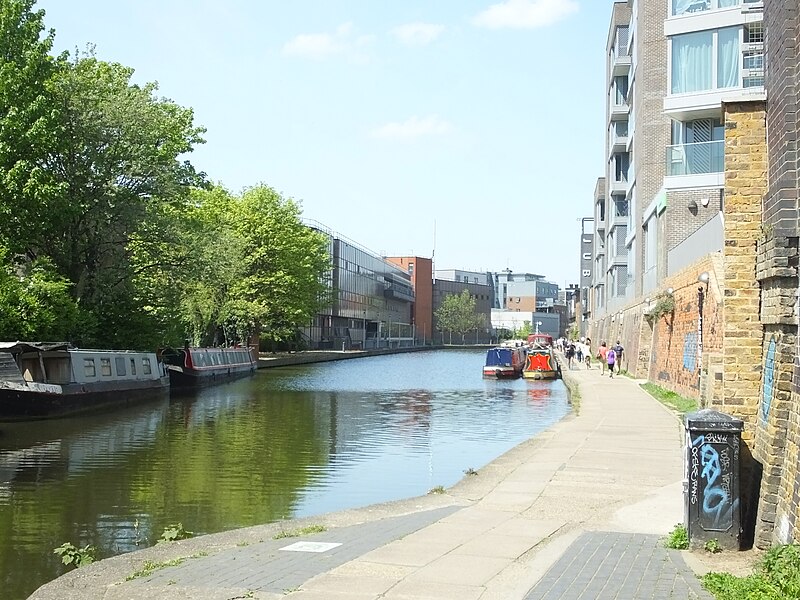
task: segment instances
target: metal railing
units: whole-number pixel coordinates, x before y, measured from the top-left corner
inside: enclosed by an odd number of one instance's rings
[[[720,173],[724,171],[724,140],[683,144],[667,146],[666,152],[667,168],[667,175],[675,176],[699,174]]]

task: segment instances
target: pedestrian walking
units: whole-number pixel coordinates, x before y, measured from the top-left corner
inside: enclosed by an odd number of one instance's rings
[[[592,354],[591,345],[591,340],[588,336],[586,339],[584,353],[587,370],[591,368],[591,358]]]
[[[616,357],[617,373],[621,372],[621,367],[624,349],[619,340],[617,340],[615,345],[613,348]]]
[[[568,365],[568,369],[572,370],[571,369],[572,365],[572,361],[575,355],[575,347],[574,343],[569,343],[567,346],[565,354],[566,354]]]
[[[613,347],[608,349],[606,353],[606,362],[608,366],[610,373],[610,378],[613,378],[615,364],[617,361],[616,353]]]
[[[607,363],[606,361],[608,348],[606,342],[602,341],[598,349],[597,357],[600,363],[601,367],[601,375],[604,375],[607,367]]]
[[[576,356],[579,367],[583,362],[583,345],[582,343],[578,343],[576,349]]]

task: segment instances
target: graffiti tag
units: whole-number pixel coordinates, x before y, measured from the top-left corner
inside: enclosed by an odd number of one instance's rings
[[[726,530],[732,525],[734,511],[738,505],[738,499],[732,500],[732,467],[733,463],[728,445],[728,436],[721,434],[708,434],[699,436],[692,441],[690,476],[690,495],[692,504],[698,504],[698,492],[702,497],[700,512],[700,522],[705,529]],[[698,489],[702,479],[702,489]]]

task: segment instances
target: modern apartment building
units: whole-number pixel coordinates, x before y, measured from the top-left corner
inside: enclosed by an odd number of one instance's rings
[[[724,166],[724,103],[764,99],[763,19],[761,2],[740,0],[621,0],[613,4],[607,46],[607,112],[606,116],[607,160],[604,178],[599,179],[593,199],[596,230],[592,287],[595,291],[593,318],[613,313],[657,290],[661,282],[705,255],[723,248]]]
[[[725,138],[724,105],[735,102],[764,100],[764,43],[763,6],[760,1],[736,0],[671,0],[663,31],[667,44],[666,94],[663,101],[663,112],[670,120],[670,138],[667,146],[663,190],[646,211],[644,225],[646,232],[656,231],[656,240],[645,239],[645,292],[651,291],[663,277],[673,275],[706,254],[723,248],[723,218],[725,179]]]

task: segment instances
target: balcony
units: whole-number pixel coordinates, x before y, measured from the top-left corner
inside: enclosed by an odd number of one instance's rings
[[[627,177],[623,176],[616,176],[609,181],[609,190],[610,194],[627,195],[628,185]]]
[[[609,131],[609,154],[616,153],[622,153],[627,152],[629,138],[628,135],[628,123],[624,121],[615,121]]]
[[[610,106],[610,116],[611,120],[627,119],[630,112],[630,108],[628,104],[624,101],[619,100],[615,100]]]
[[[673,145],[667,147],[667,176],[678,176],[720,173],[724,172],[724,141],[717,141]]]

